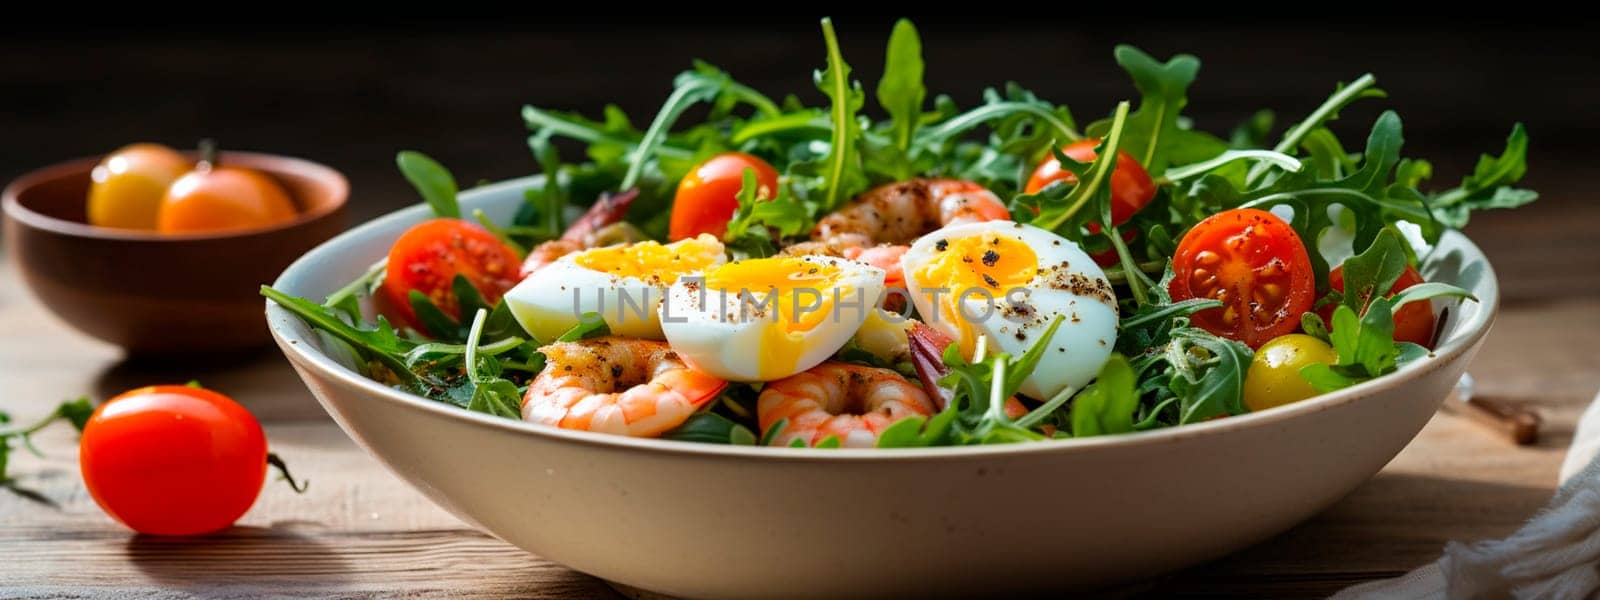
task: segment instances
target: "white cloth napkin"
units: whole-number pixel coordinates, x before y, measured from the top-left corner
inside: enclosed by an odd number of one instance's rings
[[[1375,581],[1345,589],[1332,597],[1339,600],[1352,599],[1410,600],[1445,598],[1593,598],[1600,589],[1600,462],[1595,459],[1600,450],[1600,395],[1581,416],[1571,447],[1560,471],[1561,485],[1552,500],[1515,533],[1505,539],[1467,543],[1450,541],[1440,559],[1395,579]]]

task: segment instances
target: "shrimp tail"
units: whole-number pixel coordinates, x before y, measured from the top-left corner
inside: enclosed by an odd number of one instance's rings
[[[568,254],[595,246],[606,227],[621,223],[630,205],[639,196],[636,188],[615,194],[603,193],[585,213],[568,227],[558,239],[547,241],[533,248],[528,254],[519,271],[521,277],[525,279],[538,270]]]
[[[622,221],[629,207],[639,194],[638,189],[630,189],[614,194],[603,192],[592,206],[578,219],[572,223],[562,235],[560,239],[585,245],[600,228]]]

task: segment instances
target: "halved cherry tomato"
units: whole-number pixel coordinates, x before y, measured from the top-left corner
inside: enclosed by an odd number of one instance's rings
[[[772,198],[777,191],[778,175],[772,166],[756,156],[739,152],[730,152],[714,156],[692,170],[681,180],[675,195],[669,230],[669,239],[675,241],[706,233],[721,237],[738,207],[737,194],[742,188],[743,174],[746,169],[754,169],[758,185],[757,198]]]
[[[1201,221],[1182,238],[1171,264],[1175,275],[1168,288],[1174,301],[1196,298],[1213,298],[1223,302],[1224,306],[1197,312],[1191,318],[1192,324],[1214,334],[1243,342],[1254,349],[1272,339],[1293,332],[1299,326],[1302,314],[1312,308],[1315,288],[1307,250],[1295,231],[1285,222],[1269,212],[1247,208],[1224,211]]]
[[[505,292],[517,283],[520,260],[515,251],[482,227],[462,220],[441,218],[419,224],[406,231],[392,246],[388,259],[383,287],[389,312],[416,328],[420,328],[409,299],[410,292],[415,289],[427,296],[447,315],[458,315],[459,303],[451,287],[457,274],[464,275],[490,304],[498,302]],[[460,317],[470,320],[471,314]]]
[[[1124,223],[1153,199],[1157,190],[1157,186],[1142,165],[1133,156],[1119,150],[1115,169],[1111,175],[1112,225],[1116,226]],[[1026,193],[1034,193],[1056,181],[1072,182],[1076,180],[1071,172],[1061,168],[1060,162],[1052,154],[1039,164],[1025,186]],[[1099,143],[1099,139],[1084,139],[1061,148],[1062,153],[1075,161],[1090,162],[1096,158],[1095,148]]]
[[[1431,348],[1435,325],[1434,317],[1430,303],[1426,301],[1418,301],[1404,305],[1394,316],[1394,339],[1398,342],[1409,342]],[[1401,291],[1425,281],[1415,269],[1408,265],[1385,296],[1390,297]],[[1344,291],[1344,284],[1341,266],[1333,269],[1329,274],[1330,286],[1334,291]],[[1329,304],[1316,311],[1331,328],[1332,314],[1337,305]]]
[[[262,228],[293,220],[297,213],[294,203],[281,185],[265,174],[240,167],[215,166],[202,163],[199,167],[177,179],[162,198],[156,229],[163,233],[213,232]]]
[[[262,489],[268,464],[266,439],[259,423],[245,408],[220,393],[188,386],[164,385],[131,390],[109,400],[95,411],[84,428],[80,444],[80,465],[86,489],[106,513],[136,531],[157,535],[196,535],[225,529],[249,509]]]

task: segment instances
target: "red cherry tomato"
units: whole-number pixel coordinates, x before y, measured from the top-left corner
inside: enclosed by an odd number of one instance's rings
[[[427,296],[447,315],[458,315],[459,303],[451,287],[456,274],[464,275],[490,304],[496,303],[518,280],[520,260],[515,251],[482,227],[462,220],[441,218],[421,223],[406,231],[392,246],[388,259],[383,287],[386,302],[385,309],[414,327],[420,328],[409,300],[410,291],[417,290]]]
[[[1434,317],[1430,304],[1425,301],[1417,301],[1404,306],[1395,315],[1394,339],[1398,342],[1409,342],[1431,348],[1435,325]],[[1424,283],[1424,278],[1413,268],[1408,266],[1385,296],[1391,297],[1397,293],[1415,285]],[[1329,275],[1331,289],[1343,292],[1344,284],[1341,266],[1333,269]],[[1316,311],[1331,328],[1332,314],[1337,305],[1329,304]]]
[[[731,152],[714,156],[692,170],[681,180],[675,195],[669,230],[669,239],[675,241],[706,233],[721,237],[738,206],[737,195],[742,188],[743,174],[747,168],[755,170],[758,186],[758,198],[773,198],[777,190],[778,175],[772,166],[761,159],[747,153]]]
[[[166,385],[135,389],[115,397],[98,408],[85,425],[80,445],[80,467],[88,492],[107,514],[138,532],[157,535],[199,535],[227,528],[251,507],[263,487],[267,464],[267,445],[261,426],[247,410],[221,393],[188,386]]]
[[[1116,166],[1111,175],[1112,225],[1116,226],[1124,223],[1153,199],[1158,187],[1141,164],[1125,152],[1119,151]],[[1056,181],[1075,182],[1075,175],[1063,168],[1053,154],[1040,163],[1025,186],[1026,193],[1034,193]],[[1061,148],[1063,154],[1078,162],[1092,162],[1096,157],[1095,148],[1099,143],[1099,139],[1084,139]]]
[[[1182,237],[1173,260],[1174,277],[1168,287],[1174,302],[1198,297],[1221,300],[1224,306],[1197,312],[1191,318],[1192,324],[1214,334],[1243,342],[1252,348],[1258,348],[1269,340],[1295,331],[1299,326],[1302,314],[1312,308],[1315,288],[1307,250],[1293,228],[1270,212],[1254,209],[1232,209],[1212,216],[1200,222]]]

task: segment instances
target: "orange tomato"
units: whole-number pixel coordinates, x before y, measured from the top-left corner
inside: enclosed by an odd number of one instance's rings
[[[87,222],[93,226],[148,230],[157,230],[157,217],[162,199],[171,184],[192,168],[193,163],[174,150],[160,144],[140,143],[124,147],[106,156],[91,172],[92,181],[87,202]]]
[[[173,183],[162,200],[156,229],[163,233],[219,232],[263,228],[293,220],[296,214],[295,206],[282,186],[268,176],[250,169],[225,166],[209,166],[202,162],[200,167],[183,176]]]

